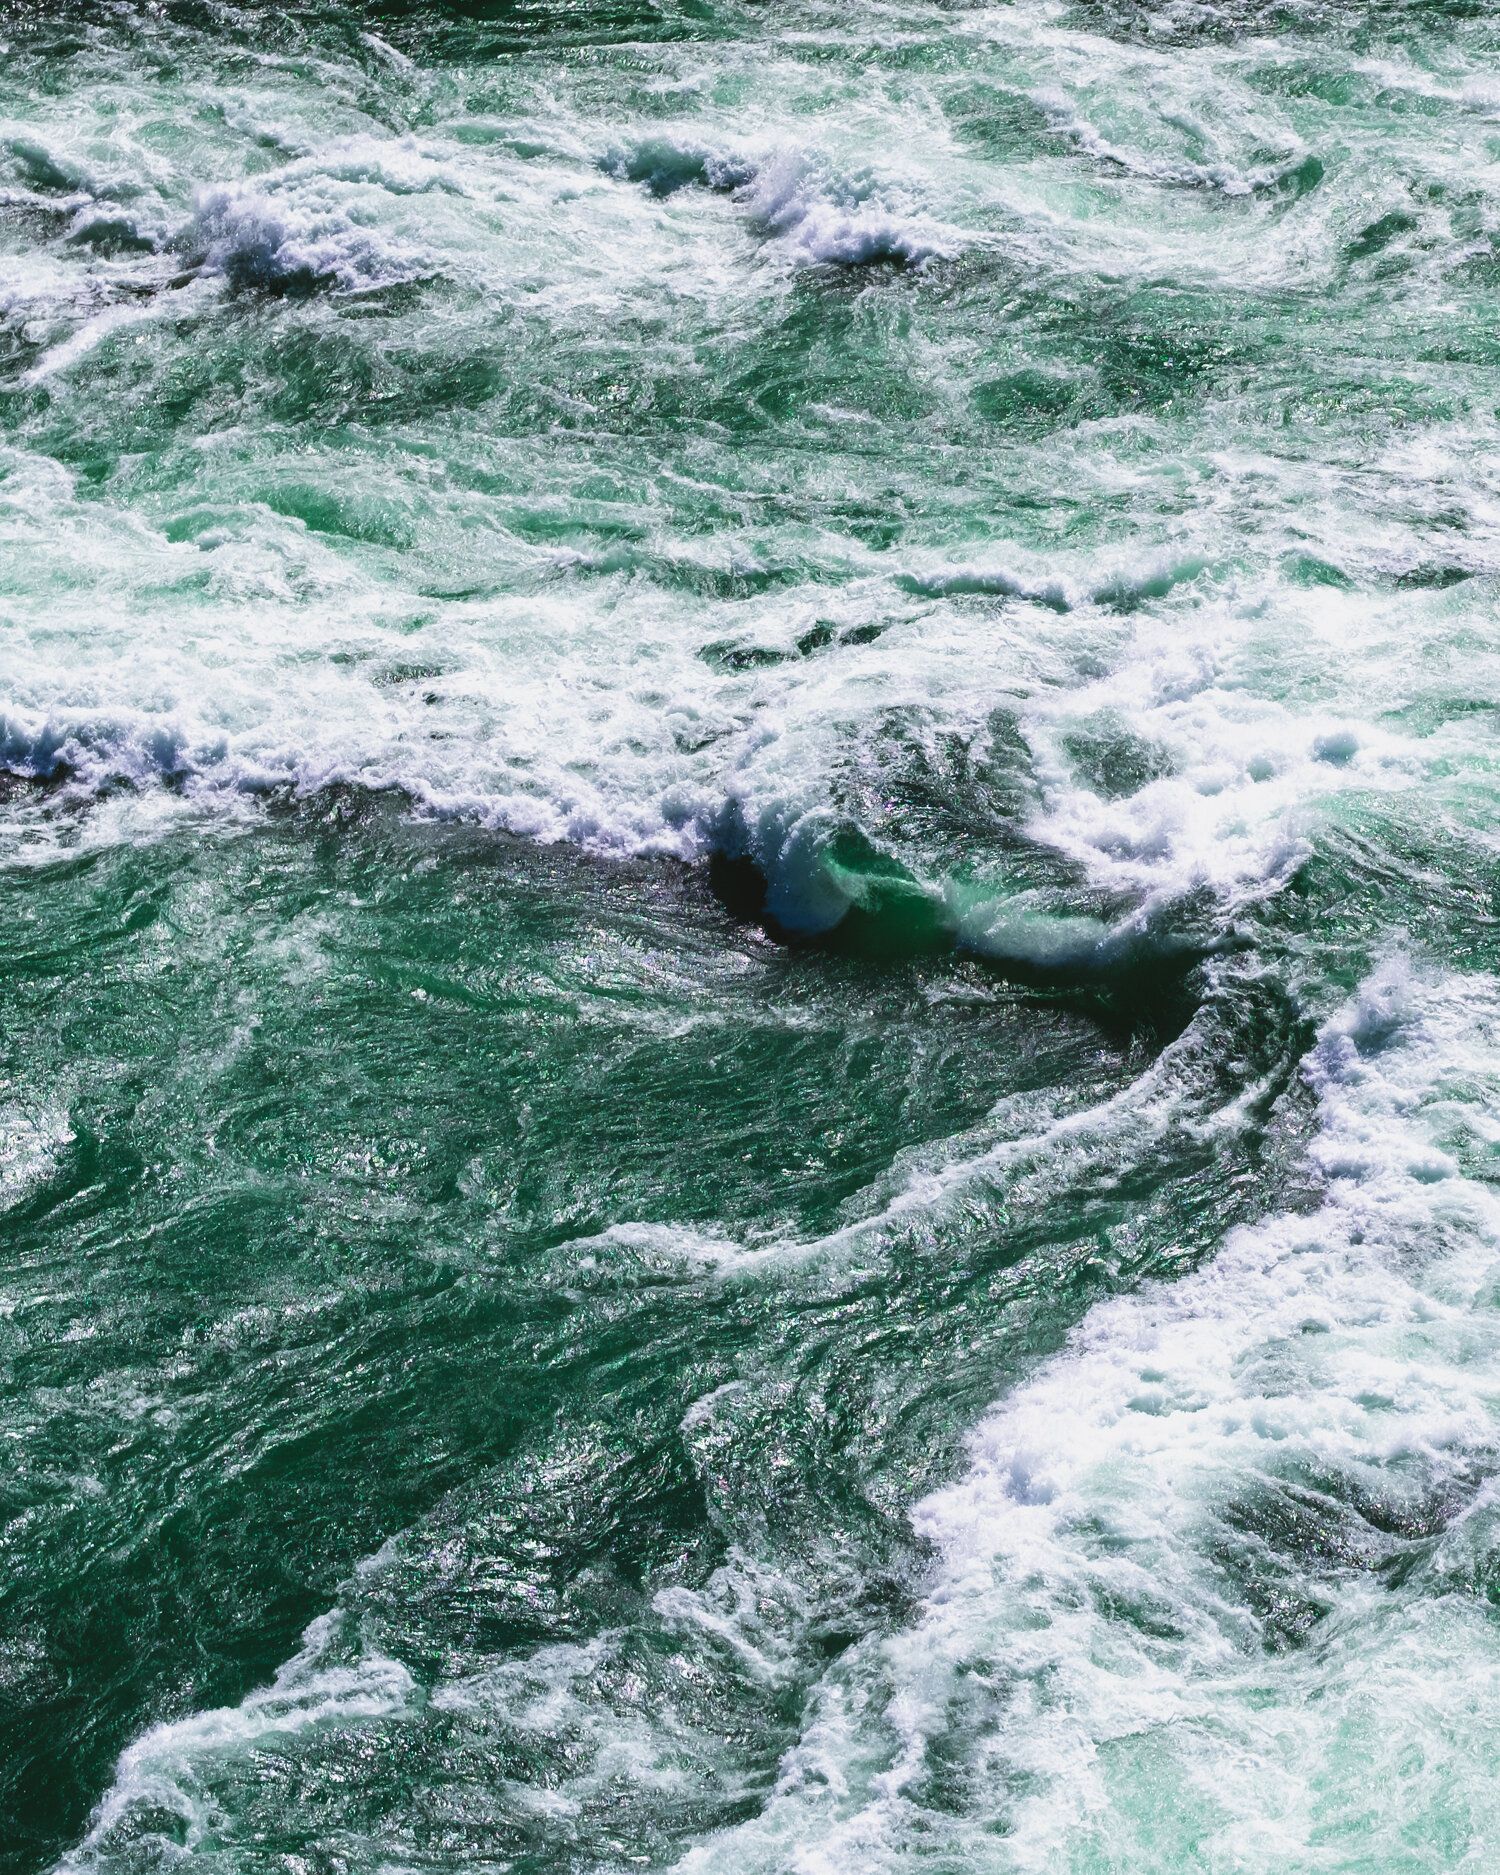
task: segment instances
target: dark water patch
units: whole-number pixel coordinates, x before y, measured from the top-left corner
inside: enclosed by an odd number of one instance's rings
[[[876,642],[897,620],[865,622],[856,626],[839,628],[827,621],[819,621],[796,639],[790,647],[718,640],[701,647],[697,655],[717,670],[732,672],[771,668],[799,659],[805,659],[842,647],[859,647]],[[749,596],[736,590],[721,595],[728,597]]]
[[[1309,586],[1327,586],[1346,591],[1355,589],[1355,580],[1344,569],[1314,554],[1302,552],[1285,556],[1281,563],[1282,575],[1294,584]]]
[[[1003,156],[1053,146],[1060,142],[1053,117],[1026,91],[998,83],[974,83],[946,90],[940,100],[945,117],[963,139],[988,153]]]
[[[58,756],[40,760],[30,745],[7,747],[0,742],[0,803],[35,806],[59,795],[78,780],[77,769]]]
[[[1398,210],[1387,213],[1365,227],[1348,245],[1345,251],[1350,260],[1362,260],[1381,253],[1402,235],[1414,231],[1419,225],[1417,217],[1407,211]]]
[[[412,6],[393,0],[368,0],[361,10],[392,42],[411,54],[454,61],[499,56],[532,46],[555,51],[638,42],[647,44],[718,35],[725,12],[704,0],[603,0],[582,10],[565,0],[438,0]]]
[[[564,55],[599,47],[715,35],[716,10],[701,0],[596,0],[583,10],[565,0],[326,0],[317,0],[293,12],[264,0],[239,0],[231,6],[216,0],[127,0],[95,9],[85,21],[67,0],[42,0],[37,6],[9,0],[0,14],[26,52],[54,63],[94,55],[112,44],[151,44],[160,56],[189,56],[199,40],[249,58],[270,51],[290,60],[314,54],[340,55],[389,86],[393,78],[391,63],[364,35],[376,32],[403,56],[447,65],[504,58],[535,48]]]
[[[1409,568],[1396,576],[1397,588],[1442,591],[1463,583],[1475,577],[1473,569],[1451,564],[1424,564]]]
[[[1080,394],[1077,386],[1065,377],[1025,367],[1007,375],[988,380],[975,386],[970,394],[976,411],[987,421],[1010,431],[1043,433],[1065,422]]]
[[[965,263],[964,304],[974,301],[977,358],[971,408],[989,422],[1019,424],[1018,435],[1036,435],[1133,414],[1174,420],[1217,397],[1231,395],[1266,369],[1264,324],[1282,325],[1277,296],[1268,294],[1262,306],[1251,293],[1233,304],[1187,285],[1144,289],[1137,281],[1090,281],[1084,293],[1067,276],[1040,282],[1015,276],[1005,260],[976,256]],[[999,294],[1009,314],[1002,350],[979,310]]]
[[[450,674],[450,667],[436,660],[396,660],[384,665],[376,673],[374,681],[382,688],[398,689],[432,683]]]
[[[1234,362],[1235,350],[1215,335],[1190,330],[1153,328],[1132,330],[1104,328],[1096,361],[1100,386],[1112,408],[1166,412],[1186,400],[1201,395],[1226,367]]]
[[[1012,938],[1003,914],[991,933],[980,916],[962,920],[948,899],[854,829],[847,829],[829,843],[821,859],[850,896],[835,924],[812,932],[784,922],[775,909],[785,898],[758,862],[744,853],[720,853],[709,863],[709,885],[726,909],[783,946],[864,960],[908,959],[966,953],[999,982],[1078,1006],[1126,1045],[1143,1036],[1158,1048],[1182,1033],[1198,1009],[1201,990],[1197,971],[1212,947],[1166,930],[1116,939],[1103,930],[1095,947],[1051,939],[1045,917],[1030,910]]]
[[[256,829],[97,852],[0,888],[26,897],[40,920],[5,920],[5,1071],[60,1075],[74,1142],[11,1224],[18,1308],[6,1321],[5,1417],[25,1438],[26,1559],[5,1587],[7,1629],[46,1637],[11,1689],[7,1815],[14,1867],[34,1866],[77,1830],[122,1743],[156,1717],[238,1698],[291,1653],[302,1625],[339,1597],[356,1561],[460,1491],[485,1490],[519,1522],[469,1528],[475,1591],[442,1590],[425,1613],[481,1653],[503,1653],[638,1611],[687,1551],[698,1582],[724,1552],[717,1519],[675,1436],[694,1389],[734,1378],[739,1349],[769,1360],[790,1326],[754,1289],[718,1292],[689,1255],[653,1301],[622,1313],[555,1275],[571,1244],[620,1223],[659,1220],[673,1229],[817,1231],[918,1139],[943,1139],[982,1120],[1001,1086],[1056,1085],[1081,1058],[1094,1076],[1117,1052],[1088,1012],[1015,992],[954,956],[880,957],[766,944],[677,867],[609,867],[461,829],[412,826],[375,797],[337,790],[314,802],[283,800]],[[515,1553],[507,1526],[543,1542],[556,1559],[497,1595],[494,1558]],[[602,1439],[601,1457],[555,1475],[552,1531],[524,1477]],[[59,1288],[52,1272],[60,1256],[83,1259],[88,1281]],[[830,1500],[808,1498],[809,1528]]]
[[[1393,1454],[1385,1464],[1349,1471],[1304,1456],[1230,1501],[1218,1518],[1221,1535],[1210,1550],[1235,1603],[1249,1614],[1259,1644],[1272,1654],[1298,1650],[1316,1643],[1321,1625],[1339,1612],[1343,1586],[1357,1575],[1377,1579],[1386,1591],[1396,1591],[1430,1564],[1437,1539],[1470,1514],[1486,1489],[1487,1461],[1476,1457],[1438,1479],[1425,1474],[1410,1454]]]
[[[1310,153],[1281,170],[1269,184],[1265,185],[1267,192],[1284,196],[1290,203],[1298,202],[1322,185],[1326,175],[1326,166],[1318,155]]]
[[[107,258],[133,254],[140,255],[158,252],[161,243],[156,236],[140,227],[134,218],[122,212],[102,208],[75,218],[67,234],[69,245],[86,247]]]
[[[790,292],[749,349],[735,341],[709,343],[702,355],[707,380],[695,394],[698,420],[723,423],[735,433],[775,428],[808,417],[814,405],[854,411],[893,422],[921,420],[930,401],[922,385],[887,369],[892,344],[900,338],[904,320],[902,288],[893,282],[890,295],[865,293],[858,269],[801,269]]]
[[[34,138],[13,136],[6,141],[5,149],[17,171],[33,188],[65,195],[74,195],[86,188],[87,176],[82,168]]]
[[[1269,0],[1223,0],[1211,7],[1183,7],[1170,0],[1076,0],[1069,12],[1081,23],[1123,41],[1182,48],[1274,38],[1323,40],[1367,54],[1380,48],[1419,42],[1427,33],[1477,24],[1487,26],[1493,17],[1484,0]]]
[[[780,648],[747,644],[735,644],[717,641],[699,649],[698,657],[716,669],[727,672],[737,672],[774,667],[786,661],[788,653]]]
[[[1166,597],[1179,587],[1191,583],[1210,570],[1210,563],[1200,555],[1189,555],[1181,558],[1164,558],[1155,566],[1139,572],[1127,572],[1106,578],[1093,589],[1091,596],[1095,602],[1117,612],[1130,614]]]
[[[1175,772],[1176,763],[1166,748],[1151,744],[1111,717],[1103,716],[1069,731],[1062,741],[1079,781],[1107,799],[1123,799],[1137,793],[1140,789]]]
[[[1315,943],[1324,961],[1322,971],[1328,983],[1349,993],[1374,964],[1382,938],[1396,918],[1405,941],[1432,954],[1462,958],[1464,967],[1489,972],[1500,970],[1500,904],[1490,872],[1474,869],[1457,829],[1392,820],[1367,810],[1347,813],[1294,874],[1265,914],[1267,928],[1257,940],[1273,952],[1286,945],[1293,965]],[[1448,714],[1441,711],[1429,720],[1435,729]]]
[[[664,136],[650,137],[609,154],[600,165],[610,174],[644,187],[653,195],[664,199],[684,188],[697,186],[718,193],[733,193],[754,180],[755,167],[742,158]]]
[[[956,873],[980,854],[1004,864],[1006,877],[1018,885],[1040,888],[1085,889],[1081,873],[1052,849],[1040,845],[1026,833],[1026,823],[1039,805],[1034,753],[1012,709],[994,709],[979,733],[922,733],[927,726],[895,713],[870,737],[865,761],[839,797],[853,817],[899,844],[933,858]]]

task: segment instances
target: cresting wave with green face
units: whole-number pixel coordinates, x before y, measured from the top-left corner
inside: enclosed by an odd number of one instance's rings
[[[1500,743],[1500,14],[1476,0],[891,0],[578,1],[14,4],[0,11],[0,1859],[3,1875],[591,1875],[649,1867],[700,1875],[1447,1875],[1500,1862]]]

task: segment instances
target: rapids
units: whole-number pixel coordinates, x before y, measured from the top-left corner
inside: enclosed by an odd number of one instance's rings
[[[1500,1861],[1500,761],[1500,14],[1474,0],[875,0],[315,0],[296,10],[239,0],[12,1],[0,7],[0,1860],[3,1875],[596,1875],[648,1866],[696,1875],[1453,1875]]]

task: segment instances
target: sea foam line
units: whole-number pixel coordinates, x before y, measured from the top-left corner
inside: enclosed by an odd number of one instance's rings
[[[1426,976],[1392,957],[1326,1027],[1303,1068],[1320,1110],[1310,1157],[1324,1188],[1320,1206],[1237,1230],[1199,1272],[1096,1305],[1060,1354],[998,1404],[973,1434],[968,1475],[918,1504],[913,1520],[938,1557],[922,1619],[829,1675],[763,1817],[688,1854],[684,1871],[893,1869],[918,1842],[968,1856],[967,1867],[1010,1871],[1171,1866],[1158,1799],[1204,1869],[1349,1869],[1354,1848],[1389,1867],[1470,1868],[1500,1815],[1489,1758],[1474,1743],[1500,1721],[1500,1662],[1482,1589],[1499,1519],[1500,1444],[1492,1402],[1500,1383],[1500,1319],[1494,1310],[1500,1203],[1483,1171],[1500,1139],[1500,986],[1487,977]],[[1473,1817],[1473,1834],[1445,1861],[1406,1853],[1420,1827],[1442,1844],[1455,1814]],[[934,1802],[936,1780],[965,1789],[963,1806]]]

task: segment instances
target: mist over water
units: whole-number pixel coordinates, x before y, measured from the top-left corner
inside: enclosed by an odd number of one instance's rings
[[[643,1868],[770,1875],[1455,1875],[1500,1857],[1500,911],[1496,718],[1500,691],[1500,19],[1468,0],[735,6],[704,1],[21,5],[0,6],[0,1798],[3,1875],[589,1875]]]

